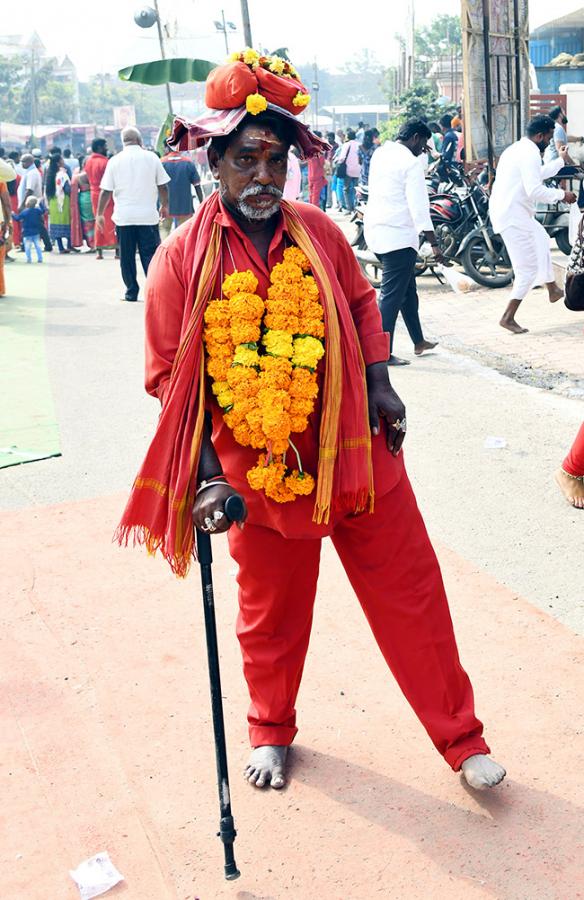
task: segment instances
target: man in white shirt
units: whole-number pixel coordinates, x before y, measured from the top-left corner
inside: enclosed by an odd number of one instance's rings
[[[401,127],[395,142],[386,142],[372,155],[369,176],[369,198],[364,217],[364,231],[367,245],[383,262],[382,281],[379,302],[384,331],[390,334],[390,365],[408,365],[409,361],[393,356],[394,332],[398,314],[401,313],[413,343],[416,355],[420,355],[426,350],[432,349],[437,345],[424,339],[418,312],[419,303],[416,285],[415,266],[419,245],[419,236],[422,231],[432,248],[437,263],[444,261],[431,222],[428,194],[422,165],[418,157],[425,152],[427,142],[432,135],[428,126],[422,120],[412,120]]]
[[[102,178],[96,217],[96,228],[103,230],[105,224],[104,215],[109,200],[113,193],[114,211],[112,215],[118,237],[121,271],[126,290],[124,300],[133,302],[137,300],[139,289],[136,267],[136,250],[138,250],[145,276],[151,260],[160,242],[158,224],[160,219],[168,216],[168,184],[170,178],[155,153],[143,149],[141,133],[135,127],[128,127],[121,132],[123,150],[109,161]]]
[[[21,212],[28,197],[33,196],[40,200],[43,194],[42,187],[42,177],[35,164],[33,155],[29,153],[24,153],[21,158],[20,164],[23,172],[18,189],[18,211]]]
[[[515,315],[523,299],[535,284],[546,284],[550,302],[555,302],[563,296],[563,291],[555,281],[550,250],[550,239],[542,225],[535,220],[536,203],[554,203],[561,200],[570,204],[577,201],[574,192],[544,186],[544,179],[555,176],[564,165],[568,154],[566,146],[561,149],[559,157],[543,166],[541,156],[552,139],[555,122],[548,116],[537,116],[528,124],[525,136],[505,150],[499,160],[489,205],[490,216],[494,231],[502,236],[513,267],[514,282],[510,301],[499,324],[516,335],[529,331],[516,322]]]

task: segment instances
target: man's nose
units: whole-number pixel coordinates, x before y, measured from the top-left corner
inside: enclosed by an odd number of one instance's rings
[[[254,180],[258,183],[264,185],[272,183],[272,175],[268,161],[260,160],[257,165]]]

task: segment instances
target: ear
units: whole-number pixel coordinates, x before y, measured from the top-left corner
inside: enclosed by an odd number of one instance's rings
[[[207,151],[208,161],[214,178],[218,178],[219,174],[219,166],[220,158],[216,150],[213,146],[210,146]]]

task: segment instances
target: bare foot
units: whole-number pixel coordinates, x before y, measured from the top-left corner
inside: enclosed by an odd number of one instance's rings
[[[419,356],[426,351],[434,349],[437,346],[438,342],[431,342],[424,340],[419,343],[415,345],[414,350],[415,354]]]
[[[261,788],[269,783],[273,789],[282,789],[286,783],[286,763],[288,746],[270,745],[264,745],[253,749],[244,773],[244,778],[251,784]]]
[[[392,354],[388,362],[388,366],[402,366],[409,365],[410,361],[398,357],[393,355]]]
[[[550,303],[555,303],[564,296],[564,290],[555,283],[548,286],[548,293]]]
[[[515,334],[520,334],[527,333],[528,329],[522,327],[516,322],[514,318],[502,318],[499,324],[504,328]]]
[[[560,467],[555,473],[555,479],[568,503],[574,507],[580,509],[584,509],[584,479],[571,476]]]
[[[466,759],[462,764],[461,768],[463,776],[470,787],[480,790],[493,787],[501,782],[504,778],[506,774],[505,769],[485,754],[476,754]]]

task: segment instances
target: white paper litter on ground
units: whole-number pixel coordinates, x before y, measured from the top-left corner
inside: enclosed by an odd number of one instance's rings
[[[435,270],[441,274],[455,293],[466,293],[478,289],[479,285],[471,278],[465,274],[461,273],[450,267],[440,265],[435,267]]]
[[[507,443],[505,439],[501,437],[489,436],[485,439],[484,446],[485,449],[503,449],[507,447]]]
[[[108,853],[104,851],[84,861],[74,870],[70,870],[70,875],[77,885],[80,892],[81,900],[90,900],[105,893],[121,881],[123,877],[110,860]]]

